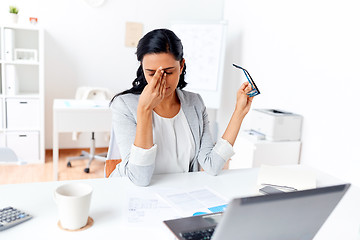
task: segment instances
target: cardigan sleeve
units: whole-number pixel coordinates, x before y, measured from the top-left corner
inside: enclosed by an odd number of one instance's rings
[[[198,94],[200,101],[201,110],[201,114],[198,115],[203,118],[199,121],[201,125],[202,123],[200,134],[200,146],[197,158],[197,160],[201,167],[208,173],[212,175],[217,175],[221,171],[225,164],[228,159],[235,154],[232,145],[227,141],[221,138],[220,138],[215,145],[210,131],[208,116],[205,106],[202,99]]]
[[[132,109],[131,104],[126,104],[128,103],[120,96],[115,98],[111,105],[112,115],[112,126],[116,143],[118,147],[122,160],[116,167],[110,177],[122,176],[126,176],[135,184],[141,186],[145,186],[149,185],[155,166],[155,160],[157,148],[155,144],[151,149],[145,149],[139,148],[133,145],[136,133],[136,118],[134,113],[137,109]],[[135,102],[135,99],[129,99],[129,101],[134,100]],[[132,104],[135,106],[138,104]]]

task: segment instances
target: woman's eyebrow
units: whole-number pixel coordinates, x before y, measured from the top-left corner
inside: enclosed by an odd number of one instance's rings
[[[164,70],[169,70],[174,68],[176,67],[169,67],[167,68],[162,69]],[[149,69],[144,69],[147,71],[155,71],[157,70]]]

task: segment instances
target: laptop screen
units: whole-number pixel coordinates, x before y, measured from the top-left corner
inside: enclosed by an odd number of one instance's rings
[[[308,190],[282,193],[251,197],[234,199],[229,205],[215,231],[212,239],[216,240],[223,239],[245,239],[258,240],[262,239],[271,240],[286,240],[290,239],[305,240],[312,239],[316,234],[350,186],[349,184],[345,184]]]
[[[234,199],[231,201],[223,214],[220,213],[163,221],[175,235],[179,239],[184,239],[185,233],[192,232],[201,233],[205,229],[216,228],[213,234],[211,240],[265,240],[287,240],[291,239],[302,240],[309,240],[313,238],[351,185],[349,184],[344,184],[342,185],[332,186],[300,191],[279,193],[267,195],[239,198]]]

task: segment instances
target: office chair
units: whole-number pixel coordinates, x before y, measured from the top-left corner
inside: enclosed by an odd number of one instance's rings
[[[96,150],[95,141],[95,132],[91,132],[91,141],[90,150],[89,152],[83,151],[82,151],[80,156],[72,157],[68,157],[67,167],[71,167],[71,161],[89,159],[89,160],[85,169],[84,167],[84,173],[89,173],[90,171],[90,166],[93,160],[99,160],[103,162],[105,162],[107,153],[95,154],[95,148]],[[108,89],[104,88],[81,87],[80,87],[78,87],[76,92],[75,99],[82,100],[88,99],[95,100],[110,100],[112,95],[111,94],[111,93]],[[73,134],[73,140],[77,140],[78,138],[79,133],[75,132]]]
[[[118,147],[116,144],[115,136],[112,128],[111,132],[109,146],[105,164],[104,173],[105,177],[108,178],[114,170],[115,169],[117,164],[118,164],[122,161]]]

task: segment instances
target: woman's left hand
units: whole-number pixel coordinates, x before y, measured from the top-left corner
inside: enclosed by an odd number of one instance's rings
[[[249,112],[253,98],[248,96],[247,93],[249,93],[252,89],[251,84],[250,86],[249,82],[244,82],[239,89],[237,93],[237,99],[236,103],[235,112],[243,116],[244,116]]]

